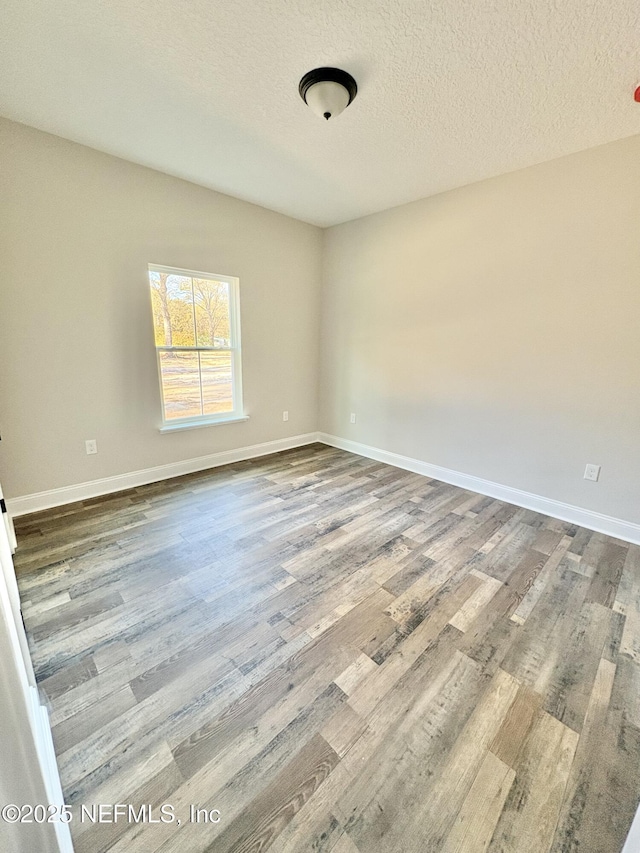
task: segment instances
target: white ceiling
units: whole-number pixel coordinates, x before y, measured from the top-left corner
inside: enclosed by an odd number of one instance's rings
[[[448,0],[433,2],[395,0],[58,0],[3,0],[0,10],[0,115],[320,225],[329,225],[640,132],[640,105],[633,102],[633,91],[640,78],[640,5],[637,0]],[[336,65],[355,75],[360,94],[343,115],[324,123],[300,100],[296,85],[305,72],[319,65]]]

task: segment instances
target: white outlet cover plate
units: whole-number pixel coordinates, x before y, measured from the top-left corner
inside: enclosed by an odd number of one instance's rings
[[[601,466],[594,464],[587,464],[585,468],[584,479],[592,481],[598,481],[599,477],[600,471]]]

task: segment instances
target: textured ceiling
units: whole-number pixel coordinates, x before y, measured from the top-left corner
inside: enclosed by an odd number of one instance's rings
[[[152,0],[3,0],[0,10],[0,115],[320,225],[334,224],[435,193],[640,132],[640,107],[631,97],[640,77],[640,5],[637,0],[445,0],[441,2],[404,2],[396,0]],[[302,74],[318,65],[338,65],[355,75],[359,96],[341,117],[323,123],[301,102],[296,87]]]

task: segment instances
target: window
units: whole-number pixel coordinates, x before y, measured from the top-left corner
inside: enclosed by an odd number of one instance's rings
[[[238,278],[148,265],[156,348],[162,401],[163,429],[167,429],[244,419],[242,405]]]

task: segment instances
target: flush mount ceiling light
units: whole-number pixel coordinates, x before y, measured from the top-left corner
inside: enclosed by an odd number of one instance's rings
[[[347,106],[353,101],[357,93],[357,83],[351,75],[340,69],[329,67],[321,67],[308,72],[301,78],[299,85],[299,93],[302,98],[315,114],[327,120],[342,113]]]

